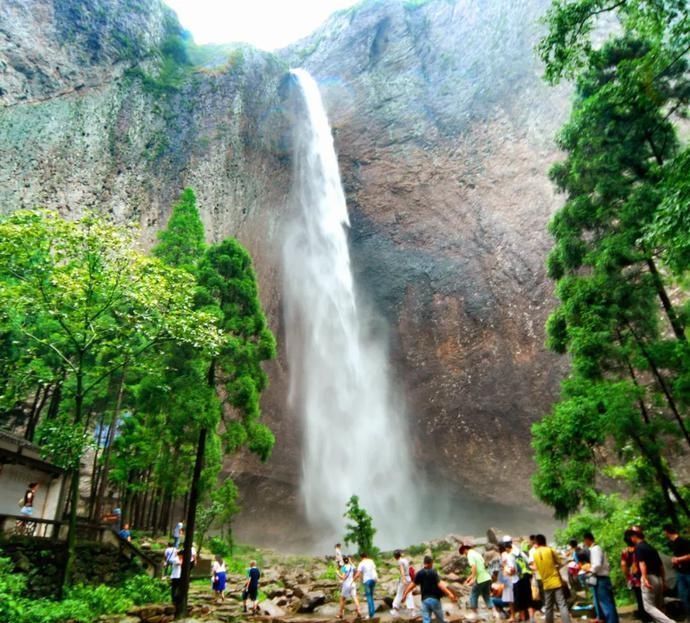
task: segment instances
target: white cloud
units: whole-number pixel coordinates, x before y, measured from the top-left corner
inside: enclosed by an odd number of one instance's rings
[[[245,42],[266,50],[274,50],[285,46],[311,33],[334,11],[354,5],[357,0],[166,0],[167,4],[176,11],[183,27],[191,31],[197,43],[218,43]]]

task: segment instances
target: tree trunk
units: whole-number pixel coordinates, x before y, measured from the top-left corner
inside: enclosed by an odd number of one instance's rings
[[[669,388],[664,378],[642,340],[637,334],[632,326],[628,322],[628,327],[641,351],[648,363],[656,380],[666,399],[668,405],[685,439],[686,443],[690,446],[690,432],[687,428]]]
[[[62,589],[63,593],[65,588],[71,584],[73,575],[76,556],[76,544],[77,516],[79,496],[79,486],[80,464],[79,457],[76,462],[71,471],[71,501],[69,517],[69,526],[67,540],[67,555],[64,570]],[[83,392],[83,379],[82,356],[79,360],[76,376],[75,405],[75,425],[81,424],[84,397]]]
[[[197,506],[199,495],[200,482],[204,459],[207,432],[206,428],[201,428],[199,434],[196,457],[192,481],[189,494],[189,504],[186,525],[183,562],[180,583],[175,605],[175,618],[180,619],[186,616],[191,568],[191,552],[194,536]]]
[[[40,418],[40,415],[47,399],[50,389],[50,385],[46,385],[45,387],[39,386],[36,393],[35,399],[33,403],[31,413],[30,413],[25,432],[25,437],[28,441],[33,442],[35,435],[35,430]]]
[[[122,370],[122,374],[119,386],[118,391],[115,409],[109,430],[104,453],[104,461],[101,473],[99,488],[96,501],[95,518],[102,517],[103,500],[105,496],[107,488],[112,450],[112,445],[114,441],[121,407],[126,375],[127,364],[125,363]]]
[[[658,271],[654,262],[651,258],[647,258],[647,265],[653,278],[654,284],[672,329],[677,339],[683,342],[687,341],[684,328],[666,291],[661,276]]]

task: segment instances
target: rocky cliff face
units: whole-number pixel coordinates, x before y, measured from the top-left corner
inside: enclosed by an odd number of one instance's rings
[[[320,80],[337,138],[341,167],[353,216],[352,245],[361,288],[391,325],[393,354],[408,399],[417,459],[443,478],[513,505],[529,495],[530,452],[529,425],[547,410],[563,368],[543,347],[543,324],[553,301],[542,263],[550,243],[544,227],[557,202],[545,173],[556,156],[552,138],[565,113],[566,95],[543,85],[533,51],[538,35],[536,22],[548,4],[541,0],[510,3],[479,0],[403,2],[372,2],[333,17],[318,33],[290,49],[290,61],[305,66]]]
[[[484,0],[373,0],[333,17],[321,30],[277,57],[247,49],[235,51],[225,67],[213,71],[188,68],[176,75],[166,69],[181,33],[174,17],[158,0],[3,0],[0,9],[0,211],[44,204],[68,212],[94,208],[142,223],[144,245],[166,221],[172,201],[183,186],[195,187],[210,239],[236,235],[254,255],[265,305],[280,343],[282,339],[280,287],[280,226],[289,180],[289,157],[284,148],[287,129],[279,92],[289,64],[307,67],[319,80],[332,121],[352,217],[351,245],[361,295],[388,324],[393,364],[407,399],[416,458],[435,478],[446,481],[454,496],[468,489],[481,496],[514,505],[529,497],[529,425],[548,408],[563,366],[543,350],[543,324],[552,301],[542,262],[549,243],[544,227],[557,202],[544,172],[556,155],[551,138],[564,115],[566,97],[543,86],[532,51],[537,35],[534,24],[547,0],[524,0],[513,3]],[[267,541],[280,540],[286,522],[299,524],[300,430],[295,417],[286,410],[286,372],[283,354],[270,367],[271,385],[263,409],[279,440],[272,461],[264,466],[245,456],[227,465],[247,492],[240,533]]]

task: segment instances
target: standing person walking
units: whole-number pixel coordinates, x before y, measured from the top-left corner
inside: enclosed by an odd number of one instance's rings
[[[351,599],[354,601],[357,617],[361,617],[355,579],[356,571],[348,556],[343,556],[343,565],[339,571],[338,576],[342,583],[341,585],[340,608],[338,616],[339,620],[343,618],[346,599]]]
[[[177,598],[181,576],[183,560],[183,552],[175,550],[174,554],[171,558],[171,567],[170,582],[172,603],[177,605]]]
[[[664,602],[663,596],[665,583],[665,574],[663,565],[657,550],[645,541],[644,534],[640,528],[636,527],[626,531],[625,536],[629,536],[635,547],[635,559],[639,567],[641,578],[641,589],[643,605],[646,613],[657,623],[676,623],[671,619],[662,612]]]
[[[684,607],[686,618],[690,617],[690,540],[681,537],[677,528],[672,525],[667,525],[663,528],[673,554],[671,561],[676,572],[676,588],[678,596]]]
[[[258,600],[259,582],[261,575],[261,573],[257,566],[256,561],[252,560],[250,563],[250,567],[247,573],[247,578],[242,595],[243,603],[243,612],[247,614],[247,605],[248,599],[252,601],[252,614],[258,614]]]
[[[216,599],[216,603],[224,601],[224,595],[226,584],[226,580],[227,568],[224,560],[220,555],[216,555],[212,565],[211,573],[212,581],[212,589]]]
[[[459,553],[466,556],[468,565],[470,568],[470,575],[465,582],[471,589],[469,600],[469,608],[476,614],[478,611],[479,598],[481,597],[489,610],[491,611],[493,606],[491,598],[491,576],[487,571],[484,558],[479,552],[474,549],[474,543],[470,541],[464,541],[459,549]]]
[[[632,591],[635,596],[637,605],[637,611],[634,617],[639,619],[644,623],[651,623],[652,619],[645,611],[642,599],[641,588],[641,578],[635,556],[635,546],[629,536],[625,536],[625,540],[626,546],[623,550],[621,556],[621,569],[623,574],[626,579],[628,588]]]
[[[605,553],[600,545],[596,543],[594,536],[591,532],[586,532],[583,536],[583,541],[589,551],[591,576],[586,580],[592,587],[599,607],[600,615],[606,623],[619,623],[619,619],[615,603],[612,583],[610,577],[610,565],[607,554]]]
[[[437,572],[433,567],[433,558],[430,556],[424,556],[424,567],[416,573],[413,581],[408,585],[403,594],[403,601],[409,597],[416,586],[420,586],[422,602],[421,606],[423,623],[431,623],[432,613],[439,623],[444,623],[444,616],[441,598],[445,595],[453,602],[457,602],[457,596],[449,590],[445,583],[440,578]]]
[[[167,548],[164,551],[164,562],[165,564],[163,572],[163,577],[169,572],[171,567],[173,563],[173,559],[177,556],[177,549],[174,545],[173,541],[170,541]]]
[[[173,539],[175,548],[179,548],[181,537],[184,532],[184,525],[182,521],[180,521],[174,526],[172,535]]]
[[[538,534],[535,538],[536,549],[533,554],[534,569],[539,575],[543,584],[545,619],[545,623],[554,623],[554,605],[558,605],[562,623],[571,623],[568,607],[563,589],[563,581],[560,574],[561,562],[556,552],[551,548],[547,546],[545,535]]]
[[[369,558],[366,552],[360,553],[361,559],[354,578],[355,582],[361,579],[364,587],[368,610],[368,618],[374,618],[376,610],[374,599],[374,593],[376,584],[378,577],[376,566],[373,560]]]
[[[406,598],[403,596],[407,587],[412,584],[412,579],[410,573],[410,565],[409,561],[403,554],[402,550],[394,550],[394,557],[398,565],[398,570],[399,576],[395,596],[390,613],[393,616],[398,616],[400,608],[404,601],[406,607],[412,616],[414,616],[414,598],[410,592]]]

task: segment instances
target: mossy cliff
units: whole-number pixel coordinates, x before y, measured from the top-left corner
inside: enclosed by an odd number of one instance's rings
[[[289,128],[281,103],[280,86],[290,65],[303,65],[318,78],[331,118],[352,217],[351,246],[362,295],[388,323],[394,364],[408,401],[415,457],[437,478],[446,480],[458,495],[465,489],[512,504],[529,494],[529,424],[547,409],[563,369],[545,350],[542,326],[553,300],[542,262],[549,243],[545,225],[557,204],[545,171],[557,155],[551,139],[565,112],[567,96],[544,86],[532,50],[538,35],[537,20],[547,0],[432,0],[425,2],[370,0],[334,16],[314,35],[275,56],[247,48],[200,50],[192,45],[169,10],[159,0],[13,0],[0,8],[0,211],[36,205],[54,206],[65,212],[95,207],[142,223],[144,245],[166,221],[172,201],[183,186],[194,186],[210,239],[236,235],[255,257],[263,300],[282,351],[269,370],[272,385],[264,400],[264,413],[279,438],[272,460],[264,466],[245,456],[229,465],[246,493],[239,533],[271,543],[284,538],[288,524],[299,530],[298,482],[301,467],[299,422],[286,408],[287,387],[281,314],[280,264],[281,226],[291,167],[284,141]]]

